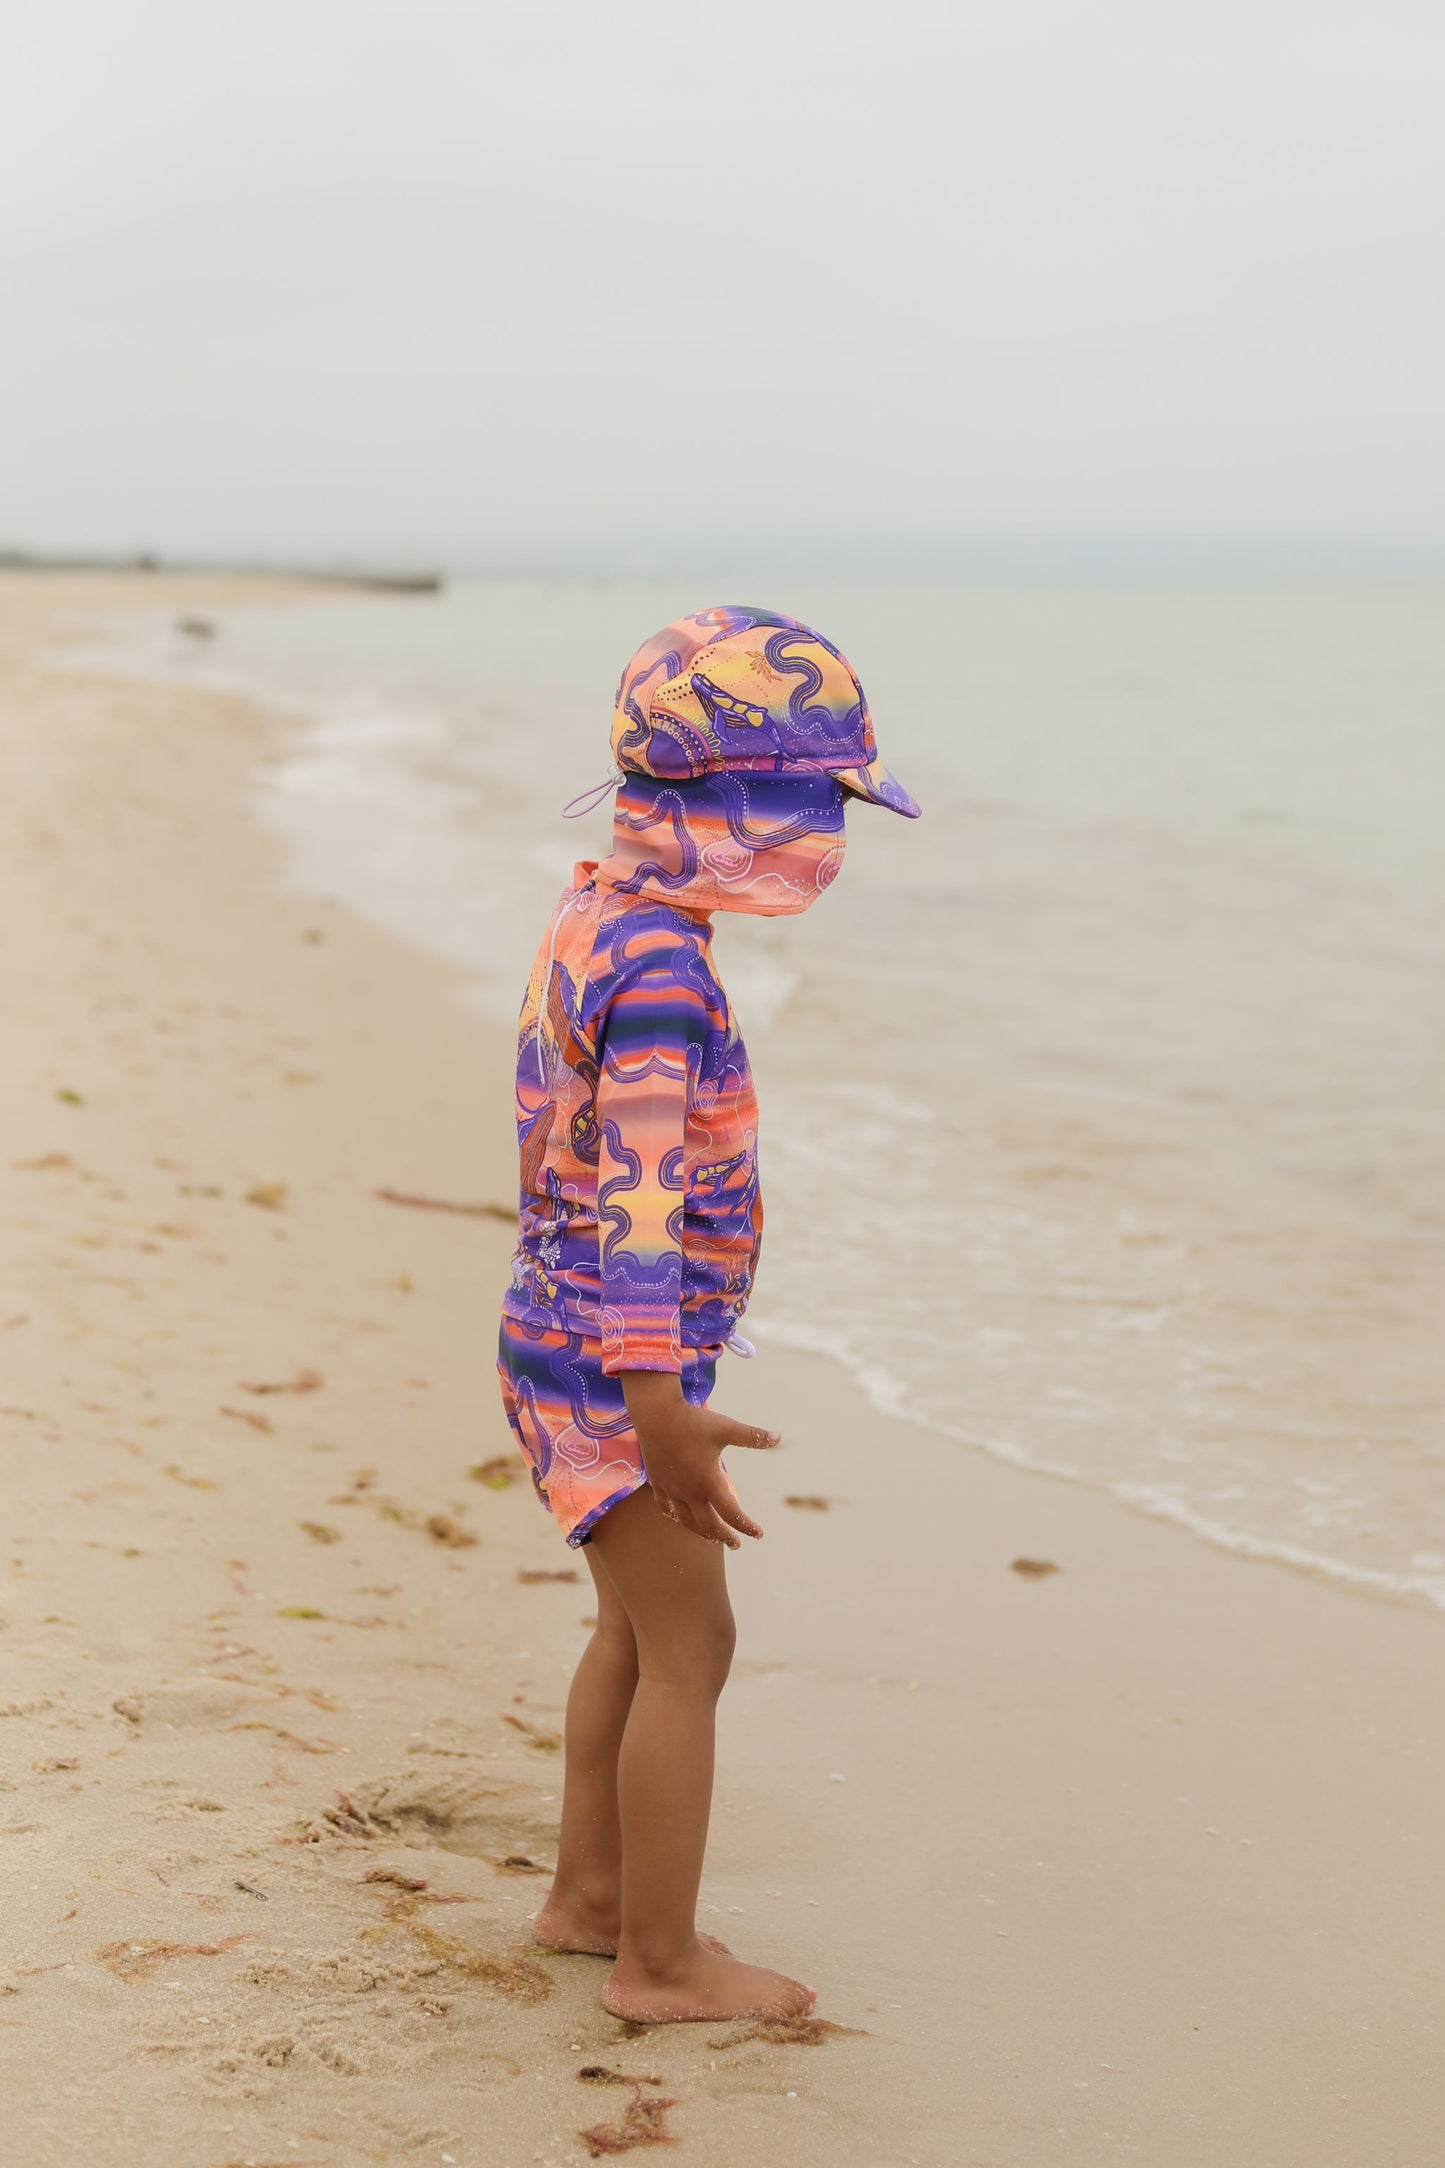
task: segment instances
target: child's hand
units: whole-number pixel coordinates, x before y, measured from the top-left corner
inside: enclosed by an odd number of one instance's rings
[[[636,1371],[622,1373],[623,1395],[641,1446],[649,1482],[661,1512],[704,1539],[739,1549],[739,1533],[760,1539],[763,1532],[743,1511],[720,1464],[720,1455],[729,1445],[768,1450],[779,1442],[778,1433],[735,1421],[710,1409],[692,1406],[683,1397],[678,1376],[668,1372]]]

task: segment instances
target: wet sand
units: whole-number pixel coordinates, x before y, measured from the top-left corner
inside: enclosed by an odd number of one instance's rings
[[[627,2035],[600,2011],[597,1961],[533,1955],[527,1936],[555,1839],[560,1707],[590,1609],[587,1576],[517,1481],[492,1379],[493,1314],[512,1239],[505,1220],[383,1202],[376,1190],[508,1207],[514,1193],[508,1046],[473,1016],[445,968],[282,886],[279,850],[245,810],[252,776],[286,727],[239,701],[66,674],[37,659],[77,611],[221,599],[215,582],[13,576],[0,580],[4,1132],[0,1302],[6,1542],[0,1635],[0,1821],[11,1896],[0,1951],[0,2052],[13,2158],[111,2163],[562,2162],[662,2125],[692,2162],[925,2163],[1397,2168],[1438,2160],[1442,2122],[1441,1621],[1209,1550],[1185,1534],[874,1415],[840,1371],[791,1354],[723,1368],[719,1404],[781,1422],[787,1446],[736,1471],[768,1538],[735,1565],[741,1660],[724,1706],[721,1790],[704,1899],[734,1947],[811,1979],[838,2034],[781,2042],[703,2026]]]

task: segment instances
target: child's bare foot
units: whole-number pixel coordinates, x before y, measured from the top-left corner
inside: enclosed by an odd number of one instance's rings
[[[554,1892],[549,1897],[533,1921],[533,1939],[540,1947],[555,1951],[612,1957],[616,1954],[619,1930],[618,1909],[589,1905],[585,1899],[560,1897]]]
[[[551,1895],[533,1921],[533,1941],[544,1949],[567,1954],[587,1954],[610,1958],[616,1958],[619,1933],[618,1914],[560,1898]],[[705,1948],[727,1955],[726,1945],[705,1933],[698,1938]]]
[[[743,2019],[785,2019],[805,2016],[816,2000],[815,1990],[773,1970],[744,1963],[702,1938],[677,1961],[666,1966],[645,1966],[636,1958],[618,1961],[603,1988],[603,2006],[613,2016],[651,2023]]]

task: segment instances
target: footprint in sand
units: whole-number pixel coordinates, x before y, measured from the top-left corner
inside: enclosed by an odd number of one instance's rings
[[[389,1837],[476,1857],[532,1858],[553,1843],[554,1825],[527,1809],[516,1786],[478,1771],[408,1769],[393,1777],[358,1783],[345,1794],[346,1809],[327,1809],[308,1826],[313,1839]]]
[[[182,1730],[221,1731],[255,1710],[274,1705],[274,1696],[219,1682],[174,1687],[120,1695],[111,1704],[113,1712],[124,1721],[134,1737],[157,1738]]]

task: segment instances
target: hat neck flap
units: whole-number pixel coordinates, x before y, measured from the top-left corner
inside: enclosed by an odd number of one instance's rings
[[[616,796],[613,854],[597,867],[595,879],[619,892],[697,912],[730,911],[761,915],[792,915],[807,909],[836,877],[845,850],[844,791],[830,775],[759,776],[723,772],[682,782],[669,782],[634,773],[627,774]]]

